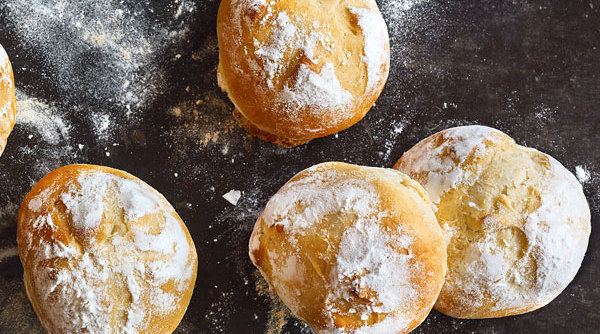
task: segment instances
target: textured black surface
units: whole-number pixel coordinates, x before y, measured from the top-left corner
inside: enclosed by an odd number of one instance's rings
[[[185,220],[195,241],[199,257],[198,281],[192,301],[178,333],[262,333],[273,327],[278,309],[268,296],[257,293],[257,275],[247,256],[247,242],[254,220],[270,196],[295,173],[318,162],[334,160],[389,168],[403,152],[424,137],[450,126],[475,123],[497,127],[514,137],[516,141],[553,155],[571,171],[582,165],[592,176],[583,186],[593,211],[591,244],[577,277],[561,295],[543,309],[521,316],[488,320],[454,320],[434,311],[414,333],[598,333],[600,321],[600,235],[596,229],[600,211],[600,1],[470,1],[422,2],[399,16],[385,13],[394,41],[392,70],[388,84],[375,108],[357,125],[335,137],[327,137],[293,149],[282,149],[250,137],[233,123],[232,107],[216,85],[216,67],[218,60],[215,29],[218,0],[197,0],[195,14],[189,18],[190,32],[187,40],[157,53],[155,61],[165,71],[163,90],[131,120],[124,116],[122,108],[98,98],[66,90],[52,79],[52,70],[45,67],[42,54],[18,38],[9,11],[0,11],[0,42],[12,57],[18,88],[63,110],[79,110],[65,115],[73,127],[70,139],[54,145],[29,137],[31,130],[18,124],[0,161],[0,250],[15,247],[16,210],[25,193],[49,169],[76,162],[106,165],[129,171],[162,192]],[[0,261],[0,333],[38,333],[42,331],[26,297],[21,280],[22,270],[18,258],[13,256]],[[94,137],[85,113],[93,109],[113,115],[113,137],[106,141]],[[151,19],[161,22],[161,13],[173,10],[171,1],[155,1],[145,5],[127,0],[124,4],[155,9]],[[304,325],[288,317],[281,333],[310,333]],[[238,205],[233,207],[220,196],[232,189],[245,191]],[[103,64],[91,53],[81,58],[82,81],[87,69]],[[80,143],[86,144],[81,152],[57,157],[49,152]],[[219,137],[204,143],[205,134],[219,130]],[[173,107],[180,107],[183,113],[178,117],[172,114]],[[394,0],[377,1],[384,7]]]

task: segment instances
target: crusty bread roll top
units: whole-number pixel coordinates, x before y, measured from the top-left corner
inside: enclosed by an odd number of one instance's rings
[[[315,138],[335,133],[352,125],[361,120],[381,93],[389,72],[389,39],[386,25],[374,0],[307,0],[303,1],[287,0],[268,1],[262,0],[223,0],[220,5],[217,24],[220,60],[218,70],[219,84],[228,95],[236,108],[236,115],[241,124],[255,135],[283,146],[295,146]]]
[[[18,251],[24,270],[24,280],[27,293],[44,328],[50,333],[170,333],[175,330],[183,316],[191,298],[197,271],[197,258],[194,245],[187,229],[177,214],[163,196],[142,181],[127,173],[106,167],[86,165],[72,165],[55,170],[44,177],[25,197],[18,216]]]
[[[422,183],[437,207],[436,214],[448,245],[448,273],[445,284],[435,308],[446,314],[460,318],[492,318],[526,313],[542,307],[559,295],[573,279],[581,264],[586,251],[590,233],[590,210],[580,185],[574,175],[552,157],[536,150],[518,145],[508,136],[497,130],[482,126],[466,126],[444,130],[420,142],[402,156],[395,167]]]
[[[307,322],[316,333],[357,333],[390,334],[407,333],[423,321],[433,306],[443,283],[446,263],[445,244],[428,198],[421,186],[406,176],[393,170],[358,166],[341,163],[323,163],[305,170],[294,177],[273,196],[258,219],[250,240],[250,257],[273,289],[294,314]]]

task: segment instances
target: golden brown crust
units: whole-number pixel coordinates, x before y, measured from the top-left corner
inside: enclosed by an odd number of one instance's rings
[[[378,98],[387,80],[389,69],[389,45],[385,24],[375,2],[370,0],[319,1],[315,0],[300,1],[282,0],[271,2],[264,2],[257,0],[223,0],[220,5],[217,22],[217,30],[219,39],[220,59],[218,70],[219,84],[235,105],[238,120],[244,120],[241,124],[253,134],[282,146],[296,146],[316,138],[333,134],[349,127],[361,120]],[[384,30],[377,38],[382,39],[380,49],[369,47],[370,53],[379,52],[382,59],[380,68],[368,69],[364,34],[358,15],[350,8],[366,8],[375,19],[371,20]],[[312,82],[309,77],[319,77]],[[371,60],[371,65],[380,63]],[[323,92],[317,87],[326,88]],[[296,34],[289,32],[297,29]]]
[[[235,108],[233,114],[239,124],[251,134],[263,140],[275,143],[277,145],[284,147],[293,147],[304,144],[306,141],[295,141],[292,139],[279,137],[270,133],[261,130],[254,126],[239,110],[240,109]]]
[[[142,181],[128,173],[107,167],[88,165],[71,165],[53,171],[40,180],[26,196],[19,211],[17,238],[19,255],[24,268],[24,280],[27,293],[42,324],[49,333],[170,333],[175,330],[182,318],[191,299],[197,271],[197,258],[194,245],[185,225],[164,197]],[[101,210],[99,223],[91,227],[80,225],[88,222],[96,206],[87,207],[83,221],[78,211],[87,204],[79,201],[86,198],[81,179],[102,176],[99,197]],[[181,273],[181,280],[172,279],[174,273]],[[121,191],[128,191],[128,196],[121,196]],[[183,271],[179,271],[180,263],[185,266]],[[151,210],[143,211],[148,204]],[[173,241],[173,249],[168,245]],[[156,275],[165,275],[163,279]]]
[[[8,137],[14,126],[16,118],[16,102],[14,77],[11,65],[4,49],[0,46],[0,156],[1,156],[5,148]]]
[[[427,195],[421,186],[403,174],[390,170],[357,166],[341,163],[323,163],[297,174],[273,197],[257,221],[250,242],[250,256],[270,285],[296,316],[305,320],[317,333],[338,330],[348,333],[406,333],[418,326],[426,317],[436,300],[444,280],[446,257],[444,242]],[[396,285],[387,285],[381,281],[401,281]]]

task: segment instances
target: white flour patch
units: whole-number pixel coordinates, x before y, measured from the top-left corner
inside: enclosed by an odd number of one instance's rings
[[[17,118],[16,122],[17,126],[21,125],[34,130],[47,142],[51,144],[57,144],[63,139],[69,139],[71,127],[56,108],[52,107],[43,101],[29,96],[22,91],[17,89]]]
[[[66,111],[41,99],[29,95],[21,90],[17,90],[17,119],[15,129],[16,133],[24,132],[25,136],[13,152],[11,157],[3,159],[3,162],[16,161],[26,169],[26,177],[32,186],[43,176],[54,169],[71,163],[78,162],[81,157],[81,150],[76,150],[76,144],[72,142],[71,133],[73,129],[67,117]],[[15,186],[20,185],[15,182]]]
[[[364,50],[363,59],[367,67],[368,77],[367,90],[373,90],[381,74],[381,70],[388,60],[389,42],[389,38],[386,24],[379,12],[372,9],[349,7],[350,12],[357,17],[359,26],[361,27],[364,37]]]
[[[591,176],[589,171],[587,170],[585,166],[576,166],[575,171],[576,169],[576,176],[578,180],[581,184],[585,184],[590,181]]]

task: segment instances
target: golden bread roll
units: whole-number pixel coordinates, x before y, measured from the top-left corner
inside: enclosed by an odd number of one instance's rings
[[[7,54],[2,46],[0,44],[0,156],[1,156],[5,148],[8,137],[14,126],[16,118],[16,102],[14,78],[12,68]]]
[[[395,167],[421,183],[437,206],[436,214],[447,242],[448,270],[445,283],[435,308],[445,314],[459,318],[493,318],[526,313],[544,306],[561,293],[574,278],[586,252],[591,227],[589,208],[581,186],[573,175],[553,158],[534,149],[518,145],[508,136],[497,130],[482,126],[465,126],[444,130],[420,142],[402,156]]]
[[[334,162],[316,165],[297,174],[272,197],[257,221],[249,243],[250,257],[271,287],[296,316],[306,321],[316,333],[396,334],[409,332],[424,320],[433,306],[443,283],[446,266],[445,244],[428,197],[420,185],[403,174],[391,169],[372,168]]]
[[[18,215],[18,251],[24,270],[24,280],[28,296],[44,328],[51,334],[74,333],[172,333],[183,317],[192,295],[197,271],[197,257],[194,245],[186,227],[175,211],[163,196],[144,182],[125,172],[105,167],[86,165],[71,165],[53,171],[40,180],[24,199]]]
[[[379,96],[387,80],[390,59],[387,26],[374,0],[274,0],[222,0],[219,9],[217,23],[219,54],[218,78],[220,87],[226,92],[236,108],[234,113],[241,125],[254,135],[282,146],[296,146],[317,138],[335,133],[351,126],[363,118]]]

